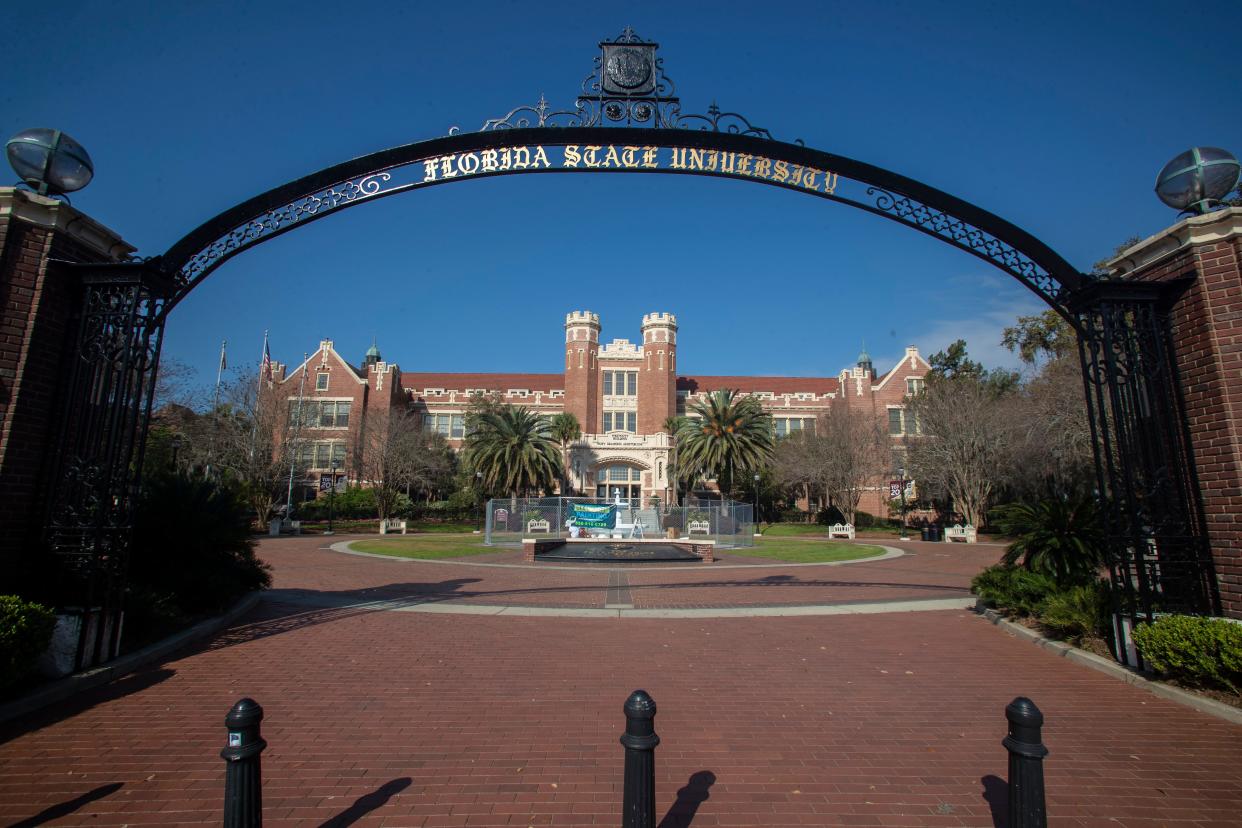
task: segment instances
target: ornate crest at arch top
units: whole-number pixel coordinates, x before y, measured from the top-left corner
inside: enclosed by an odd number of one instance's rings
[[[543,94],[537,104],[517,107],[502,117],[487,120],[479,131],[537,127],[582,127],[611,126],[678,129],[700,129],[774,139],[767,129],[755,126],[739,113],[722,112],[713,101],[706,114],[683,114],[673,81],[664,73],[663,60],[657,55],[658,43],[641,39],[629,26],[616,39],[599,42],[600,54],[594,58],[594,69],[584,80],[573,110],[552,110]]]

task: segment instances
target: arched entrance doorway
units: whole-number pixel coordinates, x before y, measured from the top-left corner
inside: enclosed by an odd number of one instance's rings
[[[597,498],[608,500],[621,499],[635,505],[641,505],[644,501],[644,469],[633,461],[611,459],[599,462],[593,472],[594,493]],[[647,489],[647,497],[651,492],[650,476],[648,472]]]
[[[1219,604],[1171,348],[1168,285],[1102,281],[1080,273],[1047,245],[1002,218],[925,184],[870,164],[779,139],[740,115],[710,107],[705,114],[685,114],[657,55],[658,46],[628,31],[604,43],[572,109],[553,110],[544,99],[485,122],[477,132],[460,132],[367,155],[300,178],[243,202],[192,230],[161,256],[111,266],[83,265],[84,303],[71,391],[61,420],[58,471],[45,532],[53,548],[114,579],[125,566],[98,566],[99,561],[122,562],[164,324],[171,309],[221,265],[258,244],[347,208],[401,193],[477,178],[533,174],[595,173],[715,176],[771,186],[849,206],[897,222],[990,263],[1024,285],[1069,322],[1078,334],[1096,446],[1099,492],[1106,511],[1114,581],[1131,616],[1151,616],[1158,598],[1161,608],[1209,612]],[[625,485],[643,495],[642,481],[629,479]]]

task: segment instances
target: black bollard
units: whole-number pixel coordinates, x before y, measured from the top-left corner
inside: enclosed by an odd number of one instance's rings
[[[656,702],[643,690],[636,690],[628,698],[623,707],[626,717],[626,731],[619,739],[625,750],[622,828],[655,828],[656,824],[654,748],[661,742],[654,730],[654,717],[657,711]]]
[[[262,825],[261,771],[260,755],[267,745],[260,735],[260,724],[263,718],[263,708],[251,698],[243,698],[233,705],[226,717],[225,722],[228,732],[228,743],[220,755],[227,761],[223,825],[227,828],[257,828]]]
[[[1041,741],[1042,713],[1030,699],[1018,696],[1005,709],[1009,725],[1009,734],[1002,742],[1009,752],[1008,781],[1008,828],[1046,828],[1047,824],[1043,770],[1042,762],[1048,751]]]

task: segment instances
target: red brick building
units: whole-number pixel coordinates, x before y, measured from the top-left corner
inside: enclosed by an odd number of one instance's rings
[[[571,447],[568,476],[574,490],[599,495],[669,499],[673,484],[668,472],[672,446],[663,424],[669,417],[686,414],[690,402],[712,391],[728,388],[757,396],[772,416],[778,436],[814,427],[817,419],[839,406],[865,411],[884,423],[900,452],[901,435],[914,427],[905,413],[906,398],[920,386],[929,367],[915,347],[908,347],[900,362],[879,376],[865,351],[854,365],[833,377],[712,376],[680,373],[677,359],[678,321],[672,313],[651,313],[642,317],[637,343],[620,337],[603,344],[599,315],[586,310],[567,313],[564,329],[564,370],[561,374],[408,372],[383,359],[374,345],[357,368],[335,351],[332,341],[324,339],[302,367],[274,363],[274,396],[293,412],[301,401],[307,444],[302,448],[304,465],[311,470],[307,484],[318,490],[335,457],[341,476],[349,473],[348,453],[367,411],[405,407],[419,414],[425,427],[441,433],[457,448],[465,436],[465,413],[472,396],[486,393],[549,417],[564,411],[576,415],[584,436]],[[876,490],[865,497],[861,509],[881,515],[887,514],[887,488],[877,479]]]

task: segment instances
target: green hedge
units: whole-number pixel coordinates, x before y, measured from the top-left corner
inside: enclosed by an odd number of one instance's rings
[[[1103,637],[1109,632],[1112,608],[1111,591],[1108,582],[1098,579],[1092,583],[1061,589],[1049,595],[1037,606],[1036,611],[1040,624],[1057,637],[1076,642],[1093,635]]]
[[[56,617],[52,610],[39,604],[25,601],[14,595],[0,595],[0,692],[5,691],[17,684],[32,672],[39,657],[48,648],[56,623]]]
[[[1134,640],[1140,652],[1158,672],[1194,686],[1226,688],[1236,694],[1242,686],[1242,626],[1224,619],[1172,615],[1157,619],[1154,623],[1140,625],[1134,629]]]
[[[187,617],[219,612],[246,593],[270,586],[269,567],[257,559],[250,531],[251,514],[232,486],[182,475],[164,475],[147,481],[136,509],[129,573],[133,598],[127,603],[127,627],[145,611],[179,624]]]
[[[987,605],[1014,612],[1023,616],[1035,614],[1042,603],[1057,590],[1056,583],[1048,576],[1015,567],[997,565],[984,570],[972,580],[971,588]]]
[[[1079,643],[1088,638],[1111,638],[1112,597],[1109,582],[1100,579],[1084,584],[1061,586],[1048,574],[1030,571],[1024,568],[1000,564],[983,571],[972,580],[972,590],[987,605],[1015,615],[1034,617],[1050,636]]]

